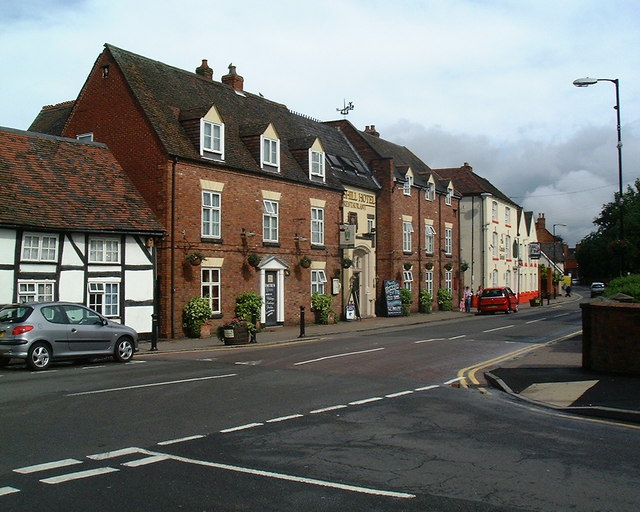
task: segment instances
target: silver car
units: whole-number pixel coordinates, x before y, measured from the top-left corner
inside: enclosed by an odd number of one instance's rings
[[[43,370],[49,367],[52,360],[62,359],[87,358],[98,356],[112,356],[117,362],[128,362],[138,349],[138,334],[131,328],[108,319],[88,308],[78,304],[62,302],[16,303],[0,308],[0,366],[5,366],[13,358],[26,360],[27,366],[32,370]]]

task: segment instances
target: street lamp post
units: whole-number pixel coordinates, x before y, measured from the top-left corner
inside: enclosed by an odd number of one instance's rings
[[[566,227],[567,225],[559,223],[555,224],[554,223],[552,229],[553,233],[553,264],[557,266],[556,260],[557,262],[556,246],[557,240],[555,230],[556,226],[562,226]],[[556,288],[558,284],[554,285],[554,298],[555,298],[557,290]]]
[[[619,196],[618,200],[619,206],[619,240],[622,245],[624,238],[624,215],[623,192],[622,163],[621,121],[620,116],[619,91],[619,79],[597,78],[586,78],[580,78],[573,81],[573,85],[577,87],[584,87],[605,81],[613,83],[615,87],[616,101],[615,107],[617,119],[617,142],[618,164],[618,189]],[[621,246],[620,259],[620,274],[624,273],[624,253]]]

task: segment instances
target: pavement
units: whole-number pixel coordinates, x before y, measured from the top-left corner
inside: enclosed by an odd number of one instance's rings
[[[473,372],[483,372],[484,379],[475,382],[481,387],[485,383],[527,402],[569,413],[605,418],[627,422],[640,423],[640,376],[635,376],[599,373],[582,368],[582,332],[574,335],[519,351],[496,362],[476,365]],[[321,325],[309,324],[304,327],[304,337],[299,326],[266,328],[257,334],[258,345],[307,342],[330,336],[392,328],[403,328],[426,324],[471,321],[476,315],[462,313],[458,311],[442,312],[438,311],[429,314],[415,313],[407,317],[382,317],[340,322],[332,325]],[[205,350],[242,350],[256,345],[242,345],[226,346],[214,336],[213,338],[160,340],[157,345],[157,353]],[[540,308],[546,308],[567,301],[575,302],[582,299],[577,293],[572,298],[558,297],[547,302]],[[150,342],[141,342],[140,347],[141,352],[150,351]],[[528,305],[520,304],[521,310],[528,309]]]

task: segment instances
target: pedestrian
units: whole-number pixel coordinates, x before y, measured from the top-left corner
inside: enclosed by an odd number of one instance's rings
[[[565,297],[571,297],[571,287],[570,285],[566,285],[565,290]]]
[[[459,304],[459,311],[461,312],[465,312],[465,301],[464,297],[460,299]]]
[[[469,286],[466,286],[464,292],[465,312],[470,313],[471,309],[473,294]]]

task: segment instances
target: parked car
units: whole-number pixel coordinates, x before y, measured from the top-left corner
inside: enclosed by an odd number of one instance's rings
[[[516,294],[508,287],[495,287],[483,289],[478,301],[478,309],[479,313],[494,313],[497,311],[502,311],[506,313],[518,311],[518,300]]]
[[[600,295],[604,292],[605,288],[605,284],[601,282],[593,282],[590,287],[591,295],[592,298]]]
[[[579,279],[577,278],[572,278],[571,281],[571,285],[574,286],[579,285]]]
[[[43,370],[49,367],[52,360],[64,359],[87,358],[98,356],[112,356],[117,362],[129,362],[138,348],[138,335],[134,329],[108,319],[93,310],[78,304],[61,302],[43,302],[14,304],[5,306],[0,309],[0,367],[8,364],[11,359],[24,359],[31,370]]]

